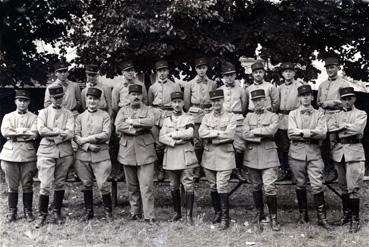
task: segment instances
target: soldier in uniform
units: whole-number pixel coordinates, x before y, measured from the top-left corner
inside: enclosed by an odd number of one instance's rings
[[[242,171],[243,165],[243,159],[245,148],[245,143],[242,137],[242,129],[245,111],[245,100],[246,100],[244,88],[236,80],[236,71],[235,66],[231,63],[227,62],[222,65],[222,73],[225,84],[219,88],[224,91],[224,110],[228,112],[233,113],[235,118],[237,122],[237,126],[233,144],[235,149],[236,167],[237,167],[234,171],[234,176],[241,181],[244,182],[246,181]]]
[[[339,89],[344,87],[348,87],[350,86],[348,82],[338,75],[339,67],[339,61],[337,57],[329,57],[325,59],[325,65],[326,71],[328,75],[328,79],[320,84],[318,89],[317,100],[317,104],[326,117],[328,129],[330,129],[332,123],[334,126],[336,115],[342,108],[342,104],[339,93]],[[328,132],[327,136],[322,145],[321,150],[323,160],[325,164],[325,170],[326,176],[325,180],[328,182],[333,181],[337,178],[337,173],[331,160],[330,155],[330,151],[332,147],[334,139],[335,134]]]
[[[173,110],[171,104],[171,93],[181,91],[180,85],[172,81],[168,77],[169,73],[169,69],[168,62],[164,60],[161,60],[155,63],[155,67],[157,74],[157,79],[155,83],[150,86],[148,93],[148,97],[149,105],[154,108],[155,120],[155,125],[152,130],[156,141],[156,149],[158,158],[157,162],[158,172],[158,180],[160,181],[164,179],[164,172],[162,167],[163,161],[164,151],[164,147],[159,141],[159,132],[165,118],[171,115]]]
[[[6,181],[8,186],[8,200],[9,212],[7,215],[7,222],[10,223],[15,221],[17,216],[18,192],[19,183],[22,185],[24,211],[24,215],[28,222],[35,220],[32,212],[33,190],[33,177],[36,172],[36,154],[33,142],[38,137],[37,128],[37,116],[27,110],[30,103],[31,96],[29,91],[21,90],[17,90],[15,98],[16,110],[5,115],[2,121],[1,128],[1,133],[7,140],[0,154],[1,163],[1,167],[5,174]]]
[[[115,120],[116,132],[121,137],[120,142],[120,147],[118,155],[118,160],[124,167],[127,186],[130,198],[131,214],[130,219],[135,220],[140,219],[143,211],[145,221],[152,223],[154,220],[154,204],[153,187],[154,163],[157,158],[155,150],[155,140],[150,130],[154,125],[154,115],[151,109],[142,102],[143,92],[142,86],[134,84],[129,86],[129,96],[130,104],[120,109]]]
[[[86,100],[86,95],[88,88],[93,87],[93,88],[97,88],[101,90],[102,94],[100,98],[98,108],[107,112],[108,112],[111,117],[112,117],[112,91],[110,87],[99,82],[98,77],[99,73],[99,69],[98,65],[92,64],[90,64],[85,66],[85,70],[87,79],[86,86],[82,91],[81,93],[82,97],[82,108],[84,111],[87,107]]]
[[[256,209],[257,209],[257,221],[260,222],[266,221],[264,213],[263,193],[262,189],[263,185],[269,211],[272,231],[279,231],[280,227],[277,218],[277,190],[275,182],[277,181],[278,175],[278,169],[279,163],[276,144],[273,139],[278,127],[278,115],[266,110],[265,90],[261,89],[255,90],[250,92],[254,108],[254,112],[248,113],[243,123],[243,137],[246,142],[246,147],[243,164],[248,167],[249,177],[253,186],[253,197]]]
[[[236,128],[236,121],[232,113],[226,112],[223,107],[224,99],[224,95],[223,90],[210,91],[209,95],[214,109],[203,117],[199,132],[199,136],[205,141],[202,163],[206,177],[209,182],[210,186],[212,202],[215,212],[213,223],[221,223],[220,228],[223,230],[228,228],[230,223],[229,210],[229,190],[228,185],[232,171],[235,167],[235,158],[233,144],[234,136]]]
[[[279,107],[279,102],[278,91],[276,87],[272,84],[264,80],[265,72],[264,66],[262,62],[257,62],[251,65],[253,80],[253,84],[246,88],[246,108],[249,112],[253,112],[254,110],[254,106],[251,97],[250,92],[259,89],[263,89],[265,92],[265,96],[266,104],[265,106],[266,110],[272,111],[273,112],[277,112]]]
[[[201,160],[203,151],[203,144],[199,137],[199,129],[202,119],[206,113],[210,112],[212,105],[209,96],[209,92],[215,90],[217,86],[215,82],[209,79],[206,74],[208,69],[208,63],[206,58],[200,58],[195,60],[195,68],[197,75],[193,80],[189,81],[187,85],[185,85],[184,96],[185,110],[188,111],[189,115],[193,116],[195,126],[194,133],[194,142],[195,152],[198,160],[200,164],[202,164]],[[198,181],[199,177],[199,169],[195,169],[195,180]]]
[[[138,80],[135,76],[136,76],[136,72],[134,67],[134,63],[131,61],[127,61],[122,64],[123,81],[120,83],[114,86],[112,92],[112,108],[114,113],[117,113],[121,107],[126,106],[130,103],[129,98],[129,89],[128,91],[129,85],[136,84],[142,86],[142,90],[143,94],[142,96],[142,100],[144,104],[147,104],[147,92],[144,83]]]
[[[37,128],[39,133],[42,138],[37,153],[37,158],[38,177],[40,181],[39,210],[40,216],[35,228],[39,228],[45,224],[48,212],[49,193],[54,183],[54,201],[53,216],[55,224],[62,224],[63,220],[61,210],[65,189],[65,182],[68,170],[73,162],[73,151],[71,141],[74,136],[74,120],[73,113],[63,106],[63,100],[64,94],[62,86],[48,87],[48,89],[52,104],[44,109],[40,110],[37,120]]]
[[[280,173],[278,179],[280,181],[290,179],[291,175],[289,166],[288,161],[288,152],[290,144],[290,139],[289,141],[287,132],[288,126],[288,116],[289,112],[298,108],[300,104],[299,101],[297,88],[303,84],[301,82],[294,79],[295,73],[295,65],[290,62],[286,62],[281,65],[281,73],[284,79],[284,83],[277,88],[279,94],[280,104],[278,112],[279,114],[279,124],[278,129],[275,136],[275,141],[278,148],[278,153],[280,164]]]
[[[342,202],[343,214],[342,218],[335,223],[335,225],[343,225],[350,224],[350,233],[356,233],[360,228],[360,217],[359,219],[360,197],[359,192],[363,179],[365,167],[365,154],[361,141],[363,137],[364,131],[367,121],[367,114],[363,111],[357,109],[354,105],[356,98],[353,87],[346,87],[339,90],[343,106],[343,110],[337,114],[337,121],[335,125],[335,129],[330,130],[334,133],[337,133],[338,138],[331,152],[333,161],[338,172],[338,179],[342,192]]]
[[[327,126],[325,117],[322,111],[315,110],[312,106],[313,96],[311,87],[308,85],[303,85],[298,88],[298,92],[300,103],[300,107],[290,112],[288,122],[288,135],[291,141],[291,145],[289,151],[289,165],[296,181],[296,193],[298,201],[298,205],[300,214],[298,221],[299,224],[304,224],[309,221],[307,206],[307,199],[306,192],[307,180],[309,179],[317,213],[318,219],[318,224],[328,230],[332,230],[326,219],[326,211],[323,188],[323,173],[324,165],[321,156],[319,143],[326,138]]]
[[[88,87],[86,94],[87,109],[77,117],[75,124],[75,141],[78,145],[78,149],[76,153],[75,169],[83,184],[83,190],[85,206],[85,212],[84,219],[88,220],[92,219],[94,215],[93,210],[93,190],[94,176],[96,179],[97,185],[102,197],[107,222],[108,221],[112,220],[112,203],[109,184],[107,180],[111,172],[111,164],[109,152],[109,142],[111,131],[111,122],[109,114],[105,111],[99,109],[100,105],[100,99],[102,96],[102,91],[98,88]]]
[[[194,196],[193,168],[198,166],[198,162],[195,154],[193,145],[191,142],[193,138],[194,126],[192,117],[183,112],[184,101],[183,92],[172,92],[171,97],[173,111],[172,115],[164,120],[159,139],[165,146],[163,166],[170,178],[170,185],[175,215],[173,216],[172,221],[177,221],[182,218],[181,209],[181,205],[180,184],[182,183],[185,191],[186,213],[186,221],[192,225],[193,219],[192,219]]]

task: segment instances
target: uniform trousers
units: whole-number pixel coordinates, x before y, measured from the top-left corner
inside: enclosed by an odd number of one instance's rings
[[[28,162],[13,162],[1,160],[1,166],[4,172],[8,188],[8,192],[18,192],[19,185],[22,184],[22,193],[28,193],[33,191],[33,177],[36,173],[36,161]]]
[[[194,181],[193,168],[189,168],[191,169],[175,170],[166,170],[167,173],[169,177],[170,183],[170,187],[171,191],[175,191],[180,189],[180,185],[182,182],[185,191],[191,193],[195,192],[194,191]]]
[[[256,169],[248,167],[249,174],[249,178],[251,182],[253,187],[253,191],[260,191],[264,188],[264,193],[267,195],[277,195],[277,189],[276,184],[275,184],[278,178],[278,168],[276,167],[269,168],[263,169]]]
[[[343,157],[341,162],[334,162],[338,175],[338,182],[342,192],[342,194],[349,194],[350,198],[354,199],[355,198],[360,198],[359,195],[359,190],[362,184],[365,170],[365,162],[363,161],[349,162],[345,162],[344,157]]]
[[[204,168],[204,171],[207,179],[209,183],[211,192],[226,193],[230,192],[229,191],[229,181],[231,176],[232,170],[229,170],[217,171]]]

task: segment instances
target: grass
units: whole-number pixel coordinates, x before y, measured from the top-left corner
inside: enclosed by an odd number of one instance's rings
[[[0,194],[0,246],[121,246],[137,247],[168,246],[201,246],[222,246],[226,247],[247,246],[282,246],[286,247],[303,246],[367,246],[369,242],[368,214],[368,195],[369,191],[367,184],[362,191],[363,201],[361,207],[362,230],[356,234],[349,234],[347,227],[337,227],[333,232],[328,232],[316,225],[316,214],[314,209],[311,194],[308,195],[311,222],[303,227],[295,224],[298,215],[294,190],[293,186],[279,186],[279,193],[278,197],[279,207],[278,217],[282,227],[281,232],[272,232],[267,225],[262,232],[252,223],[255,211],[245,209],[253,204],[250,186],[244,185],[230,198],[231,206],[230,213],[232,220],[230,229],[224,231],[220,231],[210,223],[213,213],[207,184],[201,183],[196,185],[195,226],[187,226],[184,222],[168,223],[172,210],[170,192],[167,185],[156,185],[155,198],[156,215],[159,223],[155,225],[149,225],[143,222],[131,222],[127,220],[129,213],[128,197],[124,183],[119,183],[119,204],[114,210],[115,220],[111,223],[105,223],[103,219],[103,212],[100,196],[95,192],[94,199],[95,219],[87,223],[80,221],[83,211],[83,197],[78,183],[68,184],[63,210],[67,222],[61,226],[50,224],[36,231],[33,223],[27,223],[22,216],[22,204],[20,198],[18,218],[17,223],[6,224],[4,220],[7,209],[7,199],[5,193]],[[339,199],[332,193],[326,189],[326,199],[328,206],[328,220],[332,221],[341,215]],[[36,192],[34,201],[37,207],[38,196]],[[2,185],[1,192],[5,191],[5,185]],[[34,190],[38,192],[38,184]]]

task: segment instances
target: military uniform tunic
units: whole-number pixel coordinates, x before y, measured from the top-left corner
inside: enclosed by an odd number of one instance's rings
[[[109,113],[110,116],[112,116],[112,90],[110,87],[98,82],[97,84],[92,87],[100,89],[102,93],[100,99],[99,105],[99,109],[101,109]],[[83,110],[87,108],[86,101],[86,94],[89,87],[88,85],[87,87],[83,89],[81,93],[82,97],[82,106]]]
[[[247,106],[246,108],[250,111],[254,111],[254,105],[251,99],[250,93],[255,90],[262,89],[265,91],[266,106],[266,109],[270,110],[276,113],[279,107],[279,100],[278,91],[276,87],[272,84],[268,82],[264,81],[263,82],[258,84],[255,82],[248,87],[246,89],[246,102]]]

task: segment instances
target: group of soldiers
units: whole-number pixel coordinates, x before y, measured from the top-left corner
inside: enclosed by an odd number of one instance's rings
[[[257,61],[251,66],[253,83],[245,88],[236,79],[236,69],[232,63],[227,62],[222,65],[223,86],[217,88],[216,83],[207,76],[208,63],[206,58],[195,59],[196,77],[191,81],[180,83],[170,81],[168,61],[160,60],[155,65],[157,77],[147,92],[144,84],[137,79],[133,62],[127,61],[122,64],[123,80],[111,89],[98,81],[99,69],[97,65],[86,65],[87,84],[81,92],[77,84],[68,80],[68,65],[60,62],[55,70],[57,80],[47,87],[45,95],[45,108],[39,111],[38,116],[27,110],[32,96],[25,90],[17,90],[15,97],[16,110],[4,116],[1,126],[1,133],[7,140],[0,154],[1,166],[5,173],[8,189],[8,222],[17,221],[18,184],[22,185],[25,218],[30,222],[35,220],[32,210],[33,190],[32,180],[37,167],[40,184],[37,229],[47,222],[50,193],[53,187],[53,221],[58,224],[64,223],[61,211],[68,169],[73,166],[82,183],[85,209],[84,219],[89,220],[94,217],[93,202],[93,185],[95,180],[102,198],[106,220],[113,220],[111,194],[108,182],[112,167],[109,142],[114,134],[119,140],[118,162],[123,165],[130,202],[130,220],[155,221],[153,187],[155,164],[162,166],[169,178],[174,211],[172,221],[182,220],[180,186],[184,187],[185,221],[193,225],[194,182],[201,169],[210,185],[210,192],[214,214],[213,223],[219,223],[219,229],[227,229],[230,223],[229,208],[229,183],[233,170],[238,169],[238,177],[243,180],[241,171],[245,169],[252,186],[252,193],[257,213],[256,218],[257,223],[268,223],[273,231],[280,231],[280,225],[277,218],[277,194],[276,181],[291,172],[295,181],[299,212],[298,224],[306,224],[309,220],[307,205],[306,185],[310,181],[319,224],[329,231],[333,227],[327,222],[323,186],[325,165],[338,172],[338,180],[342,193],[343,216],[334,225],[350,225],[350,232],[357,232],[360,228],[359,209],[360,201],[359,190],[363,178],[365,157],[361,142],[367,118],[366,113],[355,108],[355,93],[352,87],[338,76],[339,62],[337,58],[326,58],[325,65],[329,78],[319,86],[317,101],[319,109],[313,109],[314,94],[311,87],[295,79],[295,66],[289,62],[281,64],[281,72],[285,83],[277,87],[264,80],[265,71],[263,63]],[[37,152],[32,142],[41,136]],[[264,194],[270,215],[264,213]]]

